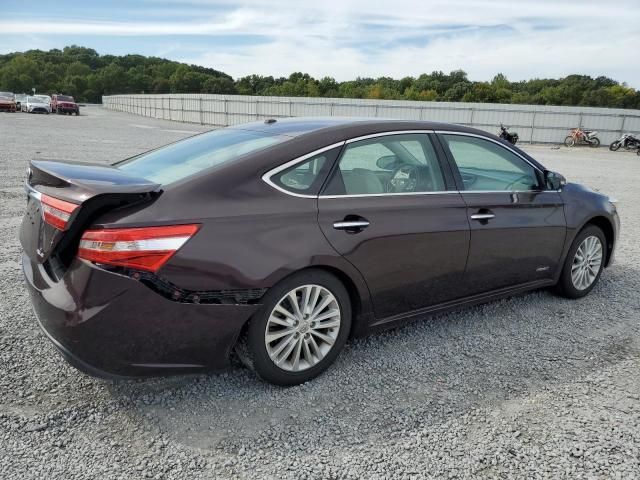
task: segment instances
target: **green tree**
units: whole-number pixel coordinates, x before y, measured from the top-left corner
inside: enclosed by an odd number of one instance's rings
[[[222,94],[233,94],[238,92],[234,83],[231,79],[224,77],[208,77],[204,82],[202,88],[203,93]]]
[[[524,81],[512,82],[502,73],[496,74],[490,82],[472,81],[462,69],[446,73],[439,71],[396,79],[384,76],[376,79],[360,77],[340,83],[331,77],[317,79],[304,72],[293,72],[287,77],[249,75],[235,80],[225,73],[213,68],[180,63],[160,58],[137,55],[100,55],[95,50],[77,45],[70,45],[62,49],[34,50],[0,55],[0,90],[26,94],[34,87],[39,92],[72,94],[80,101],[100,101],[102,95],[150,92],[157,93],[215,93],[309,97],[325,97],[402,99],[422,101],[489,102],[552,105],[576,105],[625,108],[640,108],[640,92],[606,76],[569,75],[560,79],[536,78]]]

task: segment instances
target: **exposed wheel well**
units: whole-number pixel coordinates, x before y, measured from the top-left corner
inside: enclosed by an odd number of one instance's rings
[[[615,240],[614,235],[614,231],[613,227],[611,223],[607,218],[602,216],[598,216],[591,219],[583,226],[583,228],[589,225],[594,225],[601,229],[605,235],[607,246],[606,257],[605,262],[605,266],[608,266],[613,248]]]

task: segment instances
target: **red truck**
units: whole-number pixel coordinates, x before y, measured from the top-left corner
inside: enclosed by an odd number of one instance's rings
[[[57,94],[53,94],[51,97],[51,111],[57,113],[74,114],[79,115],[79,107],[74,98],[70,96]]]

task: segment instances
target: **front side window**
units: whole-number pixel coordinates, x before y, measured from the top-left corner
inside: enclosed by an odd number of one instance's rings
[[[473,191],[530,191],[539,189],[539,183],[535,168],[514,153],[495,143],[481,138],[469,136],[444,134],[442,136],[447,144],[463,180],[464,190]]]
[[[355,195],[404,194],[445,191],[445,183],[436,155],[430,140],[426,134],[399,134],[380,137],[349,143],[340,159],[338,168],[324,193],[332,195]]]
[[[284,136],[277,136],[259,132],[229,129],[221,129],[192,137],[116,164],[117,168],[132,174],[160,184],[169,184],[211,168],[230,162],[244,155],[262,149],[284,141],[291,138]]]

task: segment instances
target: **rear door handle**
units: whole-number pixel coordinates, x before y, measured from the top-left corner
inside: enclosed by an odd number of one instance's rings
[[[363,218],[355,220],[346,220],[337,221],[333,223],[333,228],[339,230],[343,230],[349,233],[356,233],[361,231],[366,228],[370,225],[369,221]]]
[[[485,221],[491,219],[495,217],[495,214],[491,213],[476,213],[478,214],[473,214],[469,217],[473,220],[481,221],[483,220]]]

